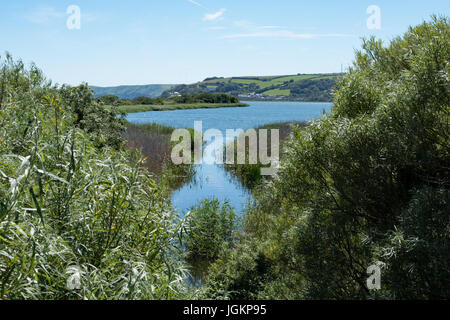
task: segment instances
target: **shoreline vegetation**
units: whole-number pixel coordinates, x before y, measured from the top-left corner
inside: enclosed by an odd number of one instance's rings
[[[248,103],[208,103],[186,104],[178,104],[156,105],[129,105],[115,106],[105,105],[105,108],[109,110],[113,110],[118,113],[135,113],[153,111],[172,111],[177,110],[200,109],[214,108],[235,107],[248,107],[249,105]]]
[[[185,183],[190,181],[195,173],[193,164],[174,165],[171,159],[171,154],[174,144],[171,140],[171,135],[176,128],[155,123],[137,124],[126,122],[126,129],[123,133],[123,137],[127,142],[128,148],[138,151],[144,158],[142,165],[146,167],[151,175],[156,181],[166,185],[168,188],[168,193],[172,193],[179,188]],[[194,134],[194,130],[188,128],[192,137]]]
[[[261,175],[261,167],[267,167],[270,165],[263,166],[258,159],[258,164],[249,164],[249,147],[246,141],[245,150],[245,154],[246,164],[224,164],[223,167],[226,172],[237,177],[240,183],[252,193],[257,187],[261,187],[265,181],[271,180],[269,177]],[[294,133],[307,127],[311,123],[304,121],[300,122],[296,121],[294,122],[279,122],[267,124],[254,129],[256,130],[259,142],[259,130],[264,129],[268,130],[268,140],[267,145],[269,154],[271,154],[271,137],[270,130],[277,129],[279,130],[279,160],[282,161],[285,156],[284,145],[291,139]],[[237,159],[237,137],[233,142],[234,144],[234,159]],[[224,154],[226,151],[227,145],[224,148]],[[259,153],[259,144],[258,146],[258,155]]]

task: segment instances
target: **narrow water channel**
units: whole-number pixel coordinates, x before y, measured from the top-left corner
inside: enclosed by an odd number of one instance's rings
[[[203,132],[209,129],[216,129],[222,131],[224,138],[226,129],[241,129],[245,130],[272,123],[295,121],[308,121],[319,117],[324,111],[329,113],[332,103],[273,102],[248,102],[250,107],[184,110],[149,112],[130,114],[126,117],[128,121],[139,124],[153,122],[178,128],[194,128],[194,121],[202,121]],[[172,197],[173,204],[181,216],[185,213],[200,200],[213,197],[223,201],[227,199],[238,214],[242,213],[250,196],[249,192],[243,187],[237,179],[229,174],[219,165],[211,165],[203,163],[195,166],[196,173],[191,181],[175,192]]]

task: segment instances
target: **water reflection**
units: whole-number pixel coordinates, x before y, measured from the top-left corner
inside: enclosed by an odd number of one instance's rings
[[[237,213],[238,212],[243,212],[245,205],[251,197],[250,192],[241,185],[237,178],[233,177],[229,174],[219,165],[211,165],[203,164],[203,165],[195,165],[196,173],[191,182],[180,189],[173,194],[172,200],[174,207],[178,209],[179,213],[183,215],[200,200],[214,197],[221,201],[230,200]]]

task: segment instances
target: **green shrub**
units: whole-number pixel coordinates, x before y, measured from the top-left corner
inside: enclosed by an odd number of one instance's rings
[[[179,229],[176,215],[171,208],[164,189],[154,181],[142,167],[142,157],[134,162],[131,152],[123,148],[119,140],[109,140],[121,127],[123,122],[92,103],[90,93],[86,86],[57,88],[50,85],[35,67],[27,70],[20,61],[15,63],[8,55],[1,68],[0,147],[0,299],[171,299],[186,298],[190,292],[185,283],[185,267],[181,261],[178,241]]]
[[[232,239],[233,233],[237,226],[237,219],[234,211],[226,200],[223,204],[218,200],[213,198],[200,201],[195,207],[191,208],[190,212],[186,216],[183,243],[186,250],[186,257],[188,262],[195,266],[201,264],[208,265],[214,261],[217,257],[221,248],[224,243],[231,243]]]
[[[357,52],[354,65],[338,85],[331,114],[322,117],[303,130],[295,132],[292,140],[287,144],[286,151],[278,177],[255,195],[256,200],[245,220],[246,242],[258,247],[260,253],[271,262],[268,269],[258,269],[255,263],[244,264],[238,252],[224,255],[211,270],[206,287],[213,286],[214,290],[205,290],[212,296],[219,291],[225,296],[263,297],[267,295],[273,298],[336,299],[446,299],[450,298],[449,255],[450,220],[448,216],[449,186],[450,141],[448,124],[450,111],[450,26],[447,17],[434,17],[431,21],[410,29],[404,36],[395,39],[385,46],[374,39],[365,40],[362,51]],[[366,285],[368,267],[376,263],[381,266],[381,290],[369,290]],[[264,280],[250,286],[240,285],[242,272]],[[221,272],[228,274],[226,281],[219,280]]]

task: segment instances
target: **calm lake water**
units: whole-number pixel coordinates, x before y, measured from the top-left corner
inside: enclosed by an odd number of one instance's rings
[[[251,106],[249,107],[184,110],[148,112],[129,114],[126,119],[135,124],[149,123],[153,122],[178,128],[194,128],[194,121],[202,121],[203,131],[213,128],[222,131],[224,136],[226,129],[241,129],[245,130],[276,122],[301,121],[309,121],[321,116],[324,111],[328,113],[332,107],[331,103],[274,102],[273,102],[247,102]],[[242,187],[238,180],[226,173],[220,165],[195,165],[196,173],[192,181],[174,193],[172,199],[174,207],[178,210],[179,214],[183,215],[200,200],[213,197],[223,201],[227,199],[235,209],[237,213],[241,213],[249,199],[250,195],[248,191]]]

